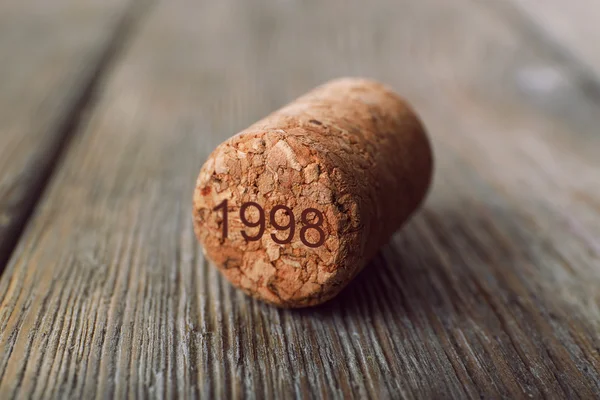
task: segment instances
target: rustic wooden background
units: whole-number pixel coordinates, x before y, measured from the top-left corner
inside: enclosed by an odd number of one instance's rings
[[[0,398],[186,397],[193,398],[586,398],[600,397],[600,30],[600,5],[592,0],[434,0],[220,1],[26,0],[0,3],[0,270]],[[197,172],[210,151],[222,140],[311,88],[331,78],[348,75],[367,76],[385,81],[412,102],[429,128],[436,156],[435,184],[423,209],[401,230],[351,286],[332,302],[310,310],[280,310],[249,299],[228,285],[204,258],[192,232],[191,196]]]

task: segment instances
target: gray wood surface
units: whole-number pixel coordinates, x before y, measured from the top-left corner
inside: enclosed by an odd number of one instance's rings
[[[4,267],[35,204],[40,197],[65,145],[79,122],[79,118],[89,104],[102,69],[108,64],[125,26],[124,18],[128,8],[127,2],[114,0],[103,2],[60,0],[50,2],[38,0],[0,2],[0,273]]]
[[[333,398],[594,398],[600,390],[600,210],[598,110],[600,99],[582,88],[581,71],[555,54],[547,44],[483,2],[466,0],[377,1],[341,0],[317,2],[224,0],[217,2],[157,2],[143,18],[127,52],[115,64],[90,118],[76,136],[0,281],[0,395],[4,398],[180,397]],[[228,285],[204,259],[191,229],[191,197],[196,175],[207,155],[220,141],[321,82],[342,75],[366,75],[388,83],[412,102],[430,131],[436,155],[436,178],[426,205],[339,297],[321,307],[294,311],[277,309],[249,299]]]
[[[568,56],[572,56],[597,77],[600,77],[600,53],[598,43],[600,43],[600,31],[598,27],[600,19],[600,3],[596,0],[572,0],[568,1],[558,0],[511,0],[507,2],[498,1],[499,5],[504,2],[503,7],[515,6],[515,11],[531,22],[531,27],[533,31],[555,43],[557,50]]]

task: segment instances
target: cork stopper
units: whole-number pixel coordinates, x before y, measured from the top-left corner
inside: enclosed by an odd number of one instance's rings
[[[364,79],[345,78],[332,81],[313,90],[222,143],[212,153],[200,171],[194,196],[194,227],[205,254],[231,283],[248,294],[281,307],[300,307],[316,305],[333,298],[346,286],[421,204],[430,185],[433,163],[431,148],[423,126],[414,112],[401,98],[382,84]]]

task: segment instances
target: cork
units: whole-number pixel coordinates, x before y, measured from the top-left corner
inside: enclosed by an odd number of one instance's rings
[[[341,78],[320,86],[225,141],[214,150],[200,171],[193,199],[194,229],[206,256],[232,284],[252,296],[280,307],[302,307],[318,305],[334,297],[366,266],[368,262],[424,201],[431,180],[433,164],[432,152],[423,124],[408,104],[385,85],[367,79]],[[379,273],[375,268],[365,273]]]

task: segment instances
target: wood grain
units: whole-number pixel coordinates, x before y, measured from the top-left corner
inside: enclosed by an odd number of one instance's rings
[[[48,179],[79,120],[91,100],[102,70],[110,61],[116,45],[120,42],[129,6],[128,2],[113,0],[103,2],[60,0],[51,2],[27,0],[15,2],[1,2],[0,7],[0,234],[0,273],[4,267],[36,202],[41,195]]]
[[[88,398],[92,397],[375,398],[593,398],[600,391],[600,215],[598,99],[581,89],[579,72],[510,21],[501,18],[482,2],[429,0],[364,2],[357,0],[317,2],[226,1],[212,2],[166,2],[156,4],[108,82],[88,123],[74,141],[0,283],[0,392],[6,397]],[[203,257],[192,230],[191,201],[196,174],[210,151],[222,140],[319,83],[341,75],[366,75],[389,83],[413,103],[431,133],[436,156],[435,186],[423,210],[386,246],[347,290],[323,307],[294,311],[271,308],[234,290]]]
[[[577,60],[597,78],[600,77],[600,49],[598,45],[600,41],[600,28],[598,24],[600,17],[600,3],[594,0],[574,0],[567,2],[559,0],[547,0],[542,2],[535,0],[512,0],[508,2],[497,2],[506,8],[511,2],[517,10],[513,10],[532,22],[531,26],[532,30],[553,43],[560,52]]]

